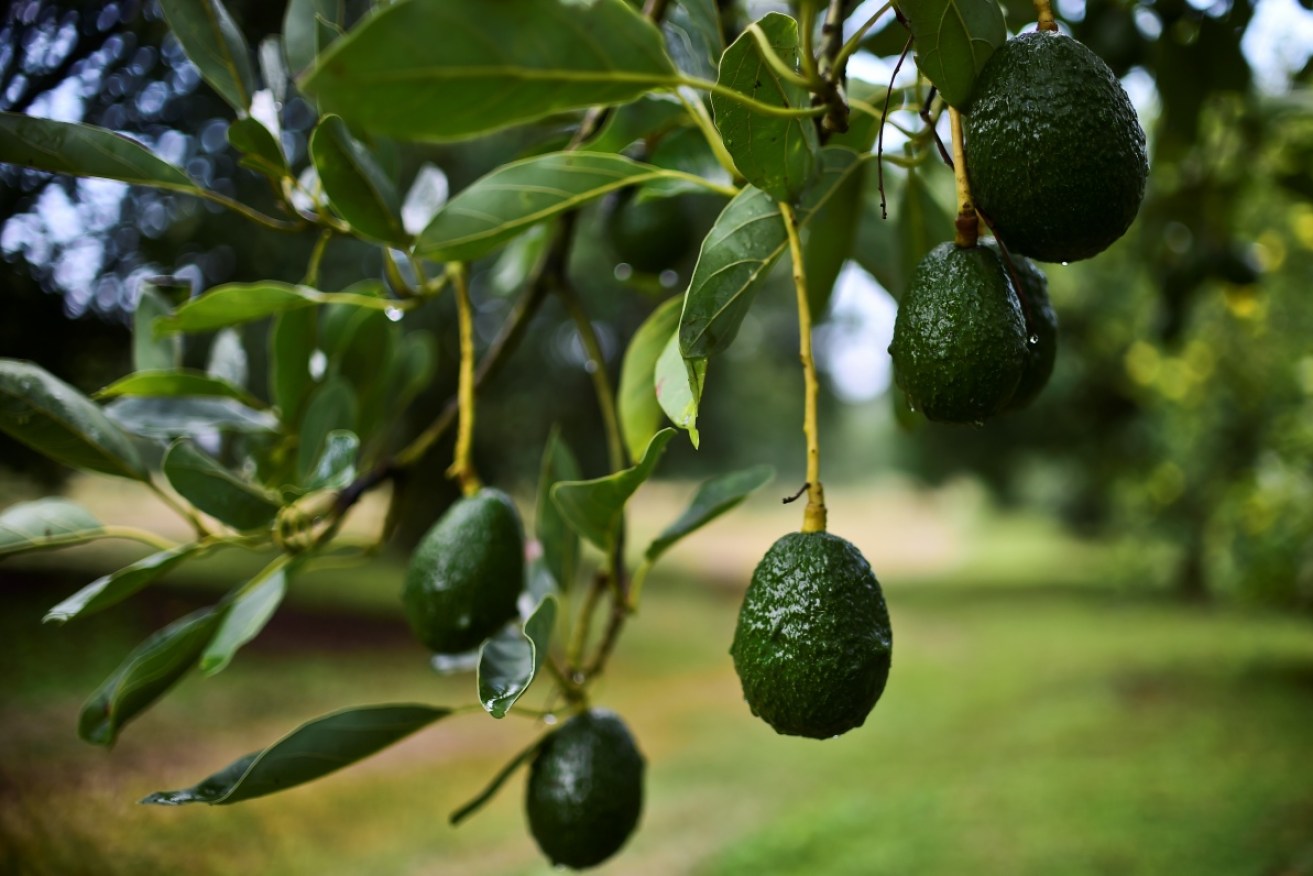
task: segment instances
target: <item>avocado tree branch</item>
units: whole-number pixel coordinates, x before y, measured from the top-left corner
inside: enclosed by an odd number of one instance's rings
[[[804,513],[802,532],[823,532],[826,528],[826,511],[823,488],[820,478],[820,458],[818,416],[818,399],[819,389],[812,347],[812,318],[809,302],[804,259],[796,215],[788,204],[781,202],[778,207],[783,218],[792,261],[792,273],[796,292],[800,341],[800,355],[804,376],[804,433],[806,437],[808,500]]]
[[[459,416],[457,437],[453,463],[447,470],[447,476],[456,478],[464,495],[471,496],[482,487],[472,460],[473,434],[476,412],[475,373],[475,357],[472,306],[469,293],[466,265],[458,262],[451,270],[456,299],[459,331],[460,361],[458,384],[458,398]]]

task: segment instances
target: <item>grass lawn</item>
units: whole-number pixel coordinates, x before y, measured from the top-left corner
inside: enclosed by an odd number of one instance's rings
[[[1220,608],[1188,609],[1122,583],[1094,553],[1032,537],[1026,555],[998,549],[1000,528],[948,568],[904,576],[881,570],[895,627],[895,660],[889,688],[865,727],[826,743],[779,737],[747,713],[727,654],[739,595],[733,588],[692,580],[675,565],[649,582],[643,610],[627,633],[596,698],[624,715],[648,758],[647,804],[639,833],[603,872],[642,874],[1313,874],[1313,627],[1307,621]],[[150,791],[187,785],[316,715],[348,705],[390,701],[471,702],[473,679],[434,676],[392,607],[400,570],[383,563],[351,573],[362,588],[381,596],[350,613],[308,595],[212,679],[191,678],[127,730],[112,754],[78,742],[73,730],[80,701],[140,637],[193,604],[197,589],[177,588],[65,629],[41,628],[39,614],[73,587],[4,569],[11,580],[0,625],[5,691],[0,710],[0,872],[32,874],[547,874],[522,821],[520,777],[474,819],[453,830],[445,818],[541,729],[530,719],[468,715],[442,722],[357,767],[286,793],[231,807],[144,808],[133,802]]]

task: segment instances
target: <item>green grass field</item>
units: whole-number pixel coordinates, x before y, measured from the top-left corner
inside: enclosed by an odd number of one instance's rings
[[[883,573],[895,631],[894,669],[886,694],[863,728],[826,743],[779,737],[746,711],[727,652],[739,596],[733,587],[693,580],[677,565],[650,580],[643,610],[627,633],[596,698],[624,714],[649,760],[646,807],[639,833],[602,872],[633,874],[1313,874],[1313,626],[1299,618],[1184,607],[1112,573],[1108,556],[1028,527],[1001,525],[983,533],[949,568],[917,576]],[[400,570],[382,563],[348,576],[365,599],[321,599],[344,589],[343,577],[305,581],[300,600],[214,679],[191,678],[126,732],[110,754],[83,744],[73,734],[79,702],[142,635],[192,605],[202,587],[168,589],[74,628],[41,628],[40,613],[74,586],[5,567],[9,588],[0,625],[5,691],[0,707],[0,871],[27,874],[509,874],[549,872],[527,835],[521,810],[522,778],[515,778],[489,807],[456,830],[446,818],[540,730],[532,720],[471,714],[441,722],[397,747],[318,783],[234,807],[154,808],[134,803],[149,791],[186,785],[319,714],[349,705],[389,701],[472,702],[472,676],[436,677],[392,607]]]

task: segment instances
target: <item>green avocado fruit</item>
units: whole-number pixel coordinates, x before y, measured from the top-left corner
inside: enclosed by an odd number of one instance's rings
[[[1012,279],[1022,298],[1023,314],[1027,321],[1029,354],[1021,379],[1005,409],[1010,411],[1027,407],[1047,385],[1056,361],[1058,321],[1050,302],[1046,275],[1032,261],[1014,253],[1011,258],[1016,272]],[[986,241],[983,245],[999,254],[1006,267],[1008,263],[995,241]]]
[[[406,616],[417,638],[435,653],[448,654],[469,651],[517,615],[517,599],[524,582],[524,535],[519,515],[508,496],[497,489],[485,488],[454,503],[424,536],[411,557],[403,592],[403,605]]]
[[[947,242],[933,249],[918,265],[897,312],[891,348],[896,383],[906,392],[910,404],[932,420],[955,423],[979,423],[1004,409],[1019,385],[1030,358],[1024,319],[1005,265],[994,251],[981,246],[963,247]]]
[[[1134,220],[1145,192],[1148,166],[1145,135],[1126,92],[1107,65],[1080,41],[1057,33],[1035,31],[1018,35],[998,48],[981,69],[964,116],[965,152],[971,189],[976,205],[1011,252],[1048,262],[1069,262],[1096,256],[1123,235]]]
[[[673,197],[639,199],[628,192],[623,192],[605,214],[607,239],[616,258],[642,273],[659,273],[678,264],[690,248],[694,238],[690,218],[680,199]]]
[[[781,734],[823,739],[834,737],[862,725],[886,686],[891,664],[892,632],[881,588],[867,561],[851,542],[824,532],[786,534],[772,545],[756,568],[742,605],[730,653],[750,710]]]
[[[530,830],[540,849],[554,865],[580,869],[597,865],[619,851],[640,820],[643,798],[644,760],[625,724],[612,711],[591,709],[572,718],[547,737],[532,763],[526,794],[526,809]]]

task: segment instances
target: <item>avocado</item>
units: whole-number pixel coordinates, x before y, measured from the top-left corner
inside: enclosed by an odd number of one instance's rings
[[[1006,268],[995,252],[982,246],[962,247],[945,242],[934,249],[919,263],[898,309],[890,351],[897,383],[907,394],[910,404],[932,420],[956,423],[978,423],[1002,410],[1011,399],[1022,378],[1030,357],[1024,319]]]
[[[853,544],[827,532],[786,534],[772,545],[756,568],[742,605],[730,653],[750,710],[779,733],[821,739],[833,737],[862,725],[883,691],[890,671],[892,638],[889,617],[880,587],[867,561]]]
[[[615,713],[597,708],[576,715],[547,737],[532,763],[526,794],[526,809],[530,830],[541,850],[554,864],[580,869],[598,865],[619,850],[636,827],[642,811],[644,760],[625,724]]]
[[[1145,193],[1148,165],[1145,135],[1126,92],[1107,65],[1087,47],[1069,36],[1036,30],[1019,35],[1000,46],[982,67],[964,117],[965,149],[970,186],[978,210],[989,219],[996,234],[1012,252],[1049,262],[1072,262],[1098,254],[1123,235],[1133,221]]]
[[[1029,355],[1020,380],[1005,408],[1010,411],[1026,407],[1034,400],[1046,385],[1052,373],[1056,358],[1058,321],[1050,302],[1046,276],[1032,261],[1014,253],[1011,257],[1016,276],[1009,272],[1021,297],[1029,335],[1027,341]],[[1006,268],[1008,263],[995,241],[985,241],[983,245],[999,254]]]
[[[644,273],[659,273],[677,264],[688,251],[693,241],[693,234],[688,214],[680,199],[675,197],[637,198],[630,192],[623,192],[606,214],[606,230],[611,249],[619,260]]]
[[[403,590],[404,612],[417,638],[436,653],[458,653],[473,649],[517,614],[516,602],[524,582],[524,535],[519,515],[509,497],[497,489],[481,488],[476,494],[457,500],[424,536],[412,555]]]

